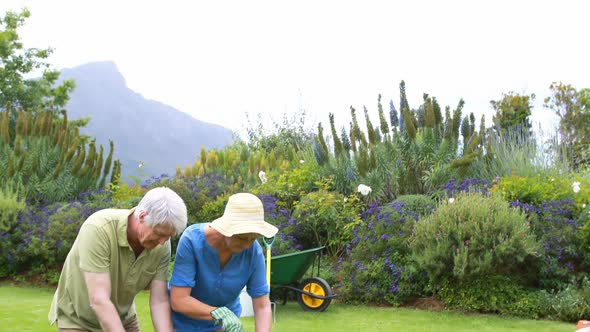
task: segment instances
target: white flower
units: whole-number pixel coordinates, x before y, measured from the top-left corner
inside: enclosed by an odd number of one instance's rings
[[[552,182],[556,179],[552,178],[551,177],[550,182]]]
[[[586,206],[585,202],[582,206],[582,208],[585,208]]]
[[[448,199],[449,204],[450,203],[452,203],[456,200],[455,199],[451,197],[451,198]]]
[[[143,161],[140,161],[138,165],[138,168],[142,168],[144,165]]]
[[[372,190],[370,187],[363,184],[359,184],[357,191],[363,195],[364,196],[366,196],[373,191]]]
[[[574,192],[574,193],[578,193],[580,190],[580,184],[582,183],[578,182],[573,182],[572,187],[572,188]]]
[[[304,160],[300,160],[300,163],[304,163],[305,161]]]
[[[266,173],[264,171],[260,171],[258,174],[259,177],[262,183],[268,182],[267,181]]]

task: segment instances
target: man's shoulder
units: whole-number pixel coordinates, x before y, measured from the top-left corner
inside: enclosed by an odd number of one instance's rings
[[[103,209],[95,212],[89,216],[85,222],[85,224],[92,225],[99,227],[115,222],[126,219],[130,212],[130,210],[126,209]]]

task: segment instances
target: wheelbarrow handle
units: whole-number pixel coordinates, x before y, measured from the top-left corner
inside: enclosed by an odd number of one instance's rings
[[[296,287],[285,285],[275,285],[272,287],[280,288],[284,288],[303,294],[316,299],[323,299],[321,300],[330,299],[337,297],[337,294],[333,294],[324,296],[313,294],[315,293],[308,292]]]

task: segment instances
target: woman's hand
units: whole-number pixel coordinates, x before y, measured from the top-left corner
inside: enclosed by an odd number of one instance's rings
[[[242,323],[238,317],[230,310],[224,306],[211,311],[211,315],[215,320],[215,325],[221,325],[225,332],[244,332],[244,329]]]

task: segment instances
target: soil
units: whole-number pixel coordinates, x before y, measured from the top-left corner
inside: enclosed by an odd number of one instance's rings
[[[442,311],[444,308],[441,302],[438,300],[434,298],[419,298],[415,300],[404,306],[418,309],[422,310],[437,311]]]

